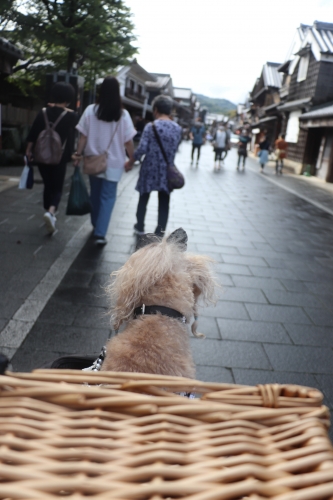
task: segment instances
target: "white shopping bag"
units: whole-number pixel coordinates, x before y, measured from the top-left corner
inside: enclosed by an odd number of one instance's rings
[[[19,183],[18,188],[19,189],[27,189],[27,182],[30,168],[26,165],[25,165],[22,172]]]
[[[34,182],[34,178],[33,167],[29,166],[27,157],[25,155],[24,159],[25,163],[20,179],[18,189],[32,189]]]

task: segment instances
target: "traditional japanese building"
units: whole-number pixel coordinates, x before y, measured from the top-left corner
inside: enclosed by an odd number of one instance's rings
[[[129,112],[134,120],[135,122],[135,116],[140,116],[144,118],[151,118],[152,112],[148,89],[146,83],[149,79],[155,81],[155,77],[153,76],[142,67],[138,63],[135,58],[128,66],[124,66],[117,71],[117,76],[120,86],[120,91],[123,103],[125,107]]]
[[[158,95],[162,94],[169,95],[172,99],[174,96],[173,85],[171,75],[169,74],[154,73],[150,73],[151,79],[145,82],[147,90],[149,93],[148,104],[151,104],[154,98]]]
[[[252,129],[257,131],[255,135],[259,136],[260,131],[267,130],[267,134],[271,142],[275,141],[281,129],[281,116],[278,110],[280,102],[280,96],[279,91],[281,87],[282,77],[278,70],[280,63],[267,62],[263,67],[260,77],[257,80],[250,95],[251,103],[248,112]]]
[[[313,175],[318,175],[328,181],[333,182],[332,152],[333,132],[332,126],[333,78],[333,23],[327,23],[315,21],[312,26],[301,25],[297,30],[286,60],[278,69],[283,75],[283,80],[280,92],[281,104],[277,107],[283,117],[282,130],[285,131],[288,144],[288,158],[295,162],[296,169],[300,174],[309,164]]]
[[[178,122],[181,126],[188,126],[192,121],[194,117],[195,112],[195,108],[196,98],[191,89],[187,88],[173,87],[173,98],[176,104],[176,114]]]

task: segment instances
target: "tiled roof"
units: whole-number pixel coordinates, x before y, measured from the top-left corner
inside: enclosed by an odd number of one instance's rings
[[[269,87],[279,89],[281,88],[283,75],[277,71],[281,65],[278,63],[267,62],[263,67],[260,78],[257,78],[255,84],[251,93],[251,98],[256,99],[263,93],[267,91]]]
[[[149,87],[152,88],[164,88],[168,83],[171,78],[170,74],[165,74],[151,73],[152,76],[156,78],[156,81],[148,81],[145,83],[147,88]]]
[[[309,27],[309,28],[317,42],[320,48],[321,52],[333,54],[333,23],[327,23],[315,21],[313,26]]]
[[[333,116],[333,105],[331,102],[331,104],[315,110],[305,113],[300,116],[300,119],[312,119],[324,117],[328,117]]]
[[[311,101],[311,97],[306,97],[308,98],[297,99],[299,100],[288,101],[278,106],[279,111],[280,110],[284,110],[301,109],[307,104]]]
[[[294,60],[295,64],[291,64],[289,67],[289,74],[292,74],[299,59],[299,52],[307,46],[311,47],[313,54],[317,60],[321,60],[321,55],[328,56],[333,55],[333,23],[328,23],[315,21],[312,26],[308,25],[300,25],[296,32],[296,36],[293,41],[291,48],[285,62]],[[284,65],[282,65],[281,70],[283,70]]]
[[[131,64],[131,68],[143,79],[141,80],[153,79],[154,77],[147,71],[141,66],[138,63],[136,59],[134,59]]]

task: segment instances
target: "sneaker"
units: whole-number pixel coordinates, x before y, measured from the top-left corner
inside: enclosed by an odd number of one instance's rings
[[[43,218],[45,222],[49,234],[53,234],[54,233],[56,228],[55,225],[56,221],[56,217],[52,214],[50,212],[46,212],[43,216]]]
[[[155,231],[154,232],[155,235],[161,238],[163,238],[165,234],[165,230],[160,229],[162,228],[156,227]]]
[[[134,227],[134,234],[138,236],[142,236],[146,234],[145,233],[144,231],[140,231],[137,227],[139,225],[135,224]]]
[[[94,239],[94,241],[96,245],[103,246],[107,244],[108,242],[108,241],[105,237],[101,236],[96,236],[95,234]]]

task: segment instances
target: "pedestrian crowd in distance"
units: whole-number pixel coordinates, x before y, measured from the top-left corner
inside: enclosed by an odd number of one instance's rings
[[[248,124],[244,124],[244,126],[237,129],[233,133],[227,122],[214,122],[212,126],[207,129],[198,117],[189,132],[188,138],[192,140],[191,165],[193,165],[196,152],[196,168],[199,164],[201,148],[207,141],[212,143],[214,154],[214,171],[218,172],[224,164],[224,161],[232,145],[236,145],[238,156],[236,169],[244,171],[249,147],[252,141],[252,134]],[[276,175],[282,174],[283,166],[283,161],[287,155],[287,143],[285,140],[285,135],[281,134],[272,146],[266,128],[259,133],[258,141],[254,145],[254,151],[259,160],[260,168],[260,172],[264,173],[264,168],[271,155],[276,163]]]

